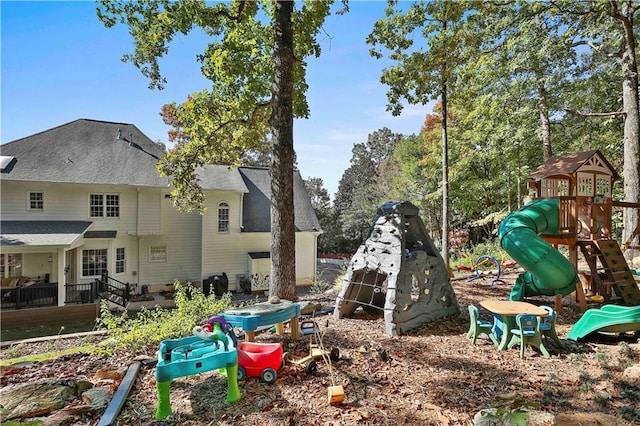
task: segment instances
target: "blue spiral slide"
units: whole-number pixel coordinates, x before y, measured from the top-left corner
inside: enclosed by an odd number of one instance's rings
[[[541,234],[557,234],[559,227],[559,199],[537,199],[530,202],[511,214],[500,224],[498,237],[502,248],[527,271],[519,275],[510,294],[510,300],[521,300],[529,296],[545,295],[550,296],[560,294],[565,297],[575,291],[575,284],[579,281],[575,267],[569,260],[539,236]]]

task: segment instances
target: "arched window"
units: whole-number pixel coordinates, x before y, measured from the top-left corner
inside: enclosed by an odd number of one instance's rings
[[[229,205],[225,202],[220,202],[218,205],[218,233],[227,233],[229,230]]]

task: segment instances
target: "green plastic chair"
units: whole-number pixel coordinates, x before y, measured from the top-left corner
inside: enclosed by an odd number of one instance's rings
[[[555,325],[557,317],[556,311],[552,308],[548,306],[543,305],[539,307],[548,312],[548,316],[540,318],[540,330],[544,339],[546,340],[551,339],[558,348],[563,348],[563,344],[559,339],[557,335]]]
[[[542,341],[542,337],[540,329],[540,323],[536,315],[526,314],[518,314],[515,319],[516,328],[511,329],[512,336],[507,348],[511,348],[519,343],[520,345],[520,358],[524,358],[525,348],[527,344],[533,346],[537,349],[546,357],[551,356]]]
[[[483,320],[479,320],[479,312],[478,308],[474,305],[470,304],[468,307],[470,319],[470,326],[468,331],[465,337],[472,339],[472,345],[476,346],[475,345],[478,337],[483,334],[487,336],[493,343],[496,347],[498,345],[498,341],[493,334],[492,331],[493,324],[488,321]]]

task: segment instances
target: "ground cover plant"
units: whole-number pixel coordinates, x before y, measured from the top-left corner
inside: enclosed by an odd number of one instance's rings
[[[557,329],[564,348],[548,345],[552,356],[546,359],[529,347],[521,360],[518,349],[498,352],[490,341],[480,338],[475,348],[465,336],[468,328],[467,305],[488,298],[506,298],[516,275],[515,271],[508,271],[504,277],[506,283],[490,287],[491,276],[469,282],[464,278],[453,280],[453,285],[461,310],[460,314],[424,325],[406,336],[391,337],[384,334],[384,320],[378,316],[358,312],[355,318],[335,320],[330,314],[316,318],[323,332],[323,346],[340,348],[341,360],[331,365],[333,377],[324,363],[319,363],[317,373],[307,374],[303,367],[288,366],[279,372],[277,381],[272,386],[252,377],[241,381],[242,400],[234,404],[225,403],[226,381],[217,371],[178,379],[171,386],[171,396],[174,415],[162,423],[154,421],[156,404],[155,371],[151,366],[143,368],[118,420],[121,425],[148,424],[179,425],[333,425],[372,424],[469,425],[478,412],[485,411],[490,418],[518,420],[522,409],[534,408],[562,416],[579,415],[583,425],[599,421],[614,425],[630,425],[640,423],[640,387],[622,377],[624,369],[640,362],[638,335],[603,335],[586,342],[572,342],[564,338],[581,313],[573,300],[559,312]],[[156,344],[149,343],[136,350],[121,348],[111,355],[78,353],[22,367],[2,378],[2,385],[46,378],[72,378],[91,379],[98,369],[108,367],[126,367],[137,357],[155,357]],[[282,341],[295,359],[305,355],[305,340],[294,342],[266,330],[257,336],[257,341]],[[304,294],[302,299],[320,306],[332,306],[335,301],[335,289],[325,292]],[[345,387],[344,403],[333,406],[327,403],[327,389],[334,382]],[[100,413],[75,416],[73,424],[95,424]],[[552,300],[537,298],[530,301],[537,304],[552,304]],[[578,424],[565,417],[557,420],[564,425]],[[40,348],[35,344],[28,349],[36,353]],[[481,316],[489,320],[488,312],[481,310]],[[2,358],[8,357],[8,350],[2,350]],[[387,357],[378,356],[384,351]]]

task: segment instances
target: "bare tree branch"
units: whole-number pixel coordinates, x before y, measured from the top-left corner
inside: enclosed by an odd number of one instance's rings
[[[590,113],[585,113],[567,108],[564,108],[564,112],[565,111],[570,114],[577,117],[598,117],[621,116],[625,116],[627,112],[621,111],[612,112]]]

